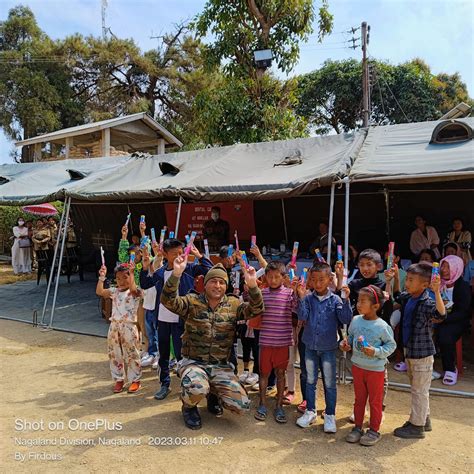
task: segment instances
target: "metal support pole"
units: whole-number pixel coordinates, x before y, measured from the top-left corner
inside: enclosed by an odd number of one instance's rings
[[[178,239],[178,235],[180,219],[182,203],[183,200],[181,196],[180,196],[178,204],[177,216],[176,220],[175,231],[175,238]]]
[[[288,235],[286,218],[286,214],[285,210],[284,199],[281,199],[282,209],[283,222],[284,226],[285,241],[288,245],[289,242],[288,239]]]
[[[53,299],[48,328],[51,328],[53,320],[56,302],[59,282],[60,278],[62,261],[63,257],[66,238],[67,232],[67,227],[69,220],[69,215],[71,202],[71,198],[69,198],[66,203],[67,208],[66,209],[65,219],[64,223],[61,243],[61,247],[58,265],[57,274],[55,285],[55,289]]]
[[[349,178],[345,178],[345,210],[344,249],[344,266],[346,270],[348,270],[349,260],[349,222],[350,200],[350,185]],[[340,382],[344,384],[346,383],[346,371],[347,353],[343,352],[340,365],[340,375],[339,373]],[[344,332],[347,334],[347,325],[343,325]]]
[[[389,197],[390,199],[388,187],[384,186],[385,209],[386,213],[386,234],[387,240],[389,243],[390,239],[390,204]]]
[[[46,311],[47,304],[49,296],[51,285],[53,278],[56,259],[59,246],[59,237],[56,242],[52,264],[51,272],[50,273],[44,302],[41,319],[41,325],[43,325]],[[64,223],[64,219],[66,212],[66,205],[67,199],[66,199],[62,214],[60,220],[58,230],[58,238],[60,234],[61,236],[63,221]]]
[[[327,256],[327,262],[330,266],[331,262],[332,241],[333,231],[333,217],[334,211],[335,189],[335,182],[331,186],[330,205],[329,212],[328,233]]]

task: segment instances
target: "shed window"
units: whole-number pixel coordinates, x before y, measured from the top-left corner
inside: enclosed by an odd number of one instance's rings
[[[159,166],[161,171],[164,175],[169,174],[173,175],[177,175],[180,171],[180,169],[172,165],[171,163],[167,162],[159,162]]]
[[[453,143],[466,141],[471,140],[473,135],[473,131],[471,127],[467,124],[463,122],[454,120],[450,120],[439,123],[436,127],[433,132],[430,143],[441,144]]]

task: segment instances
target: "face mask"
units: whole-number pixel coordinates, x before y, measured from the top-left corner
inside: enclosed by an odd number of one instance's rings
[[[18,225],[21,226],[23,226],[25,222],[21,220],[19,222],[18,220]]]
[[[212,213],[211,216],[212,220],[217,221],[219,217],[219,214],[215,213]]]

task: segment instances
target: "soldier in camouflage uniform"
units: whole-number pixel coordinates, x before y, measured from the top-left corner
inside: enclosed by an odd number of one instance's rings
[[[171,311],[184,319],[185,328],[183,336],[182,355],[183,359],[178,363],[178,370],[181,380],[181,396],[183,404],[182,411],[186,426],[192,429],[201,429],[201,420],[197,406],[202,399],[208,396],[208,410],[220,417],[223,413],[222,407],[239,414],[249,410],[250,402],[247,393],[235,375],[228,361],[235,336],[238,320],[253,318],[261,314],[264,308],[261,293],[257,286],[255,269],[250,267],[244,273],[246,283],[249,288],[249,303],[243,303],[236,297],[225,294],[228,283],[228,276],[224,267],[220,264],[215,265],[205,276],[205,293],[201,295],[191,294],[179,297],[177,293],[180,277],[186,267],[187,258],[179,257],[175,260],[173,272],[165,284],[161,297],[161,303]]]

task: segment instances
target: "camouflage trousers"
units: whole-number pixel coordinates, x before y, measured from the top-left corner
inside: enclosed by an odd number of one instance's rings
[[[184,404],[189,407],[196,406],[210,393],[215,394],[219,399],[223,407],[235,413],[240,414],[250,409],[250,401],[246,391],[233,372],[233,368],[229,365],[209,365],[203,364],[187,359],[183,359],[180,363],[178,371],[181,381],[181,398]]]
[[[125,381],[125,367],[127,370],[127,378],[130,383],[141,379],[141,369],[139,347],[139,335],[137,325],[118,321],[111,321],[107,337],[108,353],[112,378],[116,381]]]

